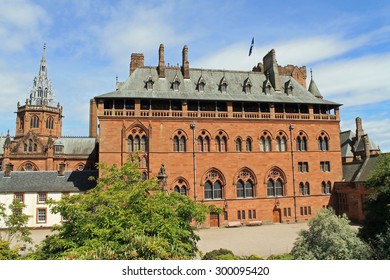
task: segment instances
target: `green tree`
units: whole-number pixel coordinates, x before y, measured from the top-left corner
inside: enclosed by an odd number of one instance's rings
[[[316,213],[318,214],[308,222],[309,228],[300,232],[294,245],[291,253],[295,259],[301,259],[308,260],[312,259],[323,260],[337,260],[360,259],[368,259],[371,257],[370,248],[357,236],[357,232],[349,225],[349,221],[346,215],[341,216],[337,216],[332,209],[323,209]]]
[[[370,194],[367,199],[365,205],[365,211],[366,217],[360,232],[360,236],[366,241],[370,243],[374,250],[375,258],[384,258],[389,259],[390,257],[390,232],[390,160],[390,154],[382,154],[377,159],[376,165],[365,184],[366,188],[370,190]],[[385,252],[388,252],[386,256]]]
[[[203,222],[208,211],[205,205],[196,203],[186,196],[173,192],[169,194],[161,190],[155,180],[142,180],[136,165],[129,160],[120,168],[113,166],[98,165],[102,175],[97,181],[97,186],[83,195],[77,195],[66,197],[59,201],[49,201],[52,213],[59,213],[68,220],[53,228],[57,233],[43,240],[34,257],[41,259],[190,259],[195,257],[198,250],[197,245],[199,238],[191,222]]]
[[[15,259],[19,257],[18,253],[21,248],[27,243],[32,243],[30,235],[31,234],[27,224],[29,216],[23,213],[23,209],[26,205],[17,199],[15,199],[9,206],[10,213],[7,214],[5,205],[0,203],[0,222],[6,229],[0,232],[0,259]],[[11,247],[11,244],[15,244]]]

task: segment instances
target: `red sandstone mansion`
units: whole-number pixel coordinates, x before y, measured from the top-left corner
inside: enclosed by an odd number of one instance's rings
[[[50,226],[59,221],[49,217],[48,209],[36,202],[41,198],[57,198],[70,193],[80,193],[94,186],[86,179],[91,175],[98,176],[94,169],[96,162],[121,165],[134,153],[138,154],[139,166],[144,179],[157,177],[162,187],[167,191],[189,196],[198,202],[217,206],[223,210],[223,214],[211,213],[204,226],[225,226],[232,224],[256,225],[260,222],[293,222],[306,221],[320,209],[332,205],[331,194],[335,194],[335,182],[343,182],[342,153],[340,139],[340,104],[323,99],[313,79],[306,89],[306,68],[289,65],[283,67],[277,64],[274,49],[265,55],[262,62],[249,71],[218,70],[189,68],[187,45],[182,50],[182,66],[166,66],[164,58],[164,46],[160,44],[158,65],[154,67],[144,66],[144,54],[135,53],[131,54],[130,73],[126,81],[117,83],[114,91],[94,97],[90,103],[90,137],[62,137],[62,107],[55,103],[55,98],[47,72],[45,49],[41,61],[38,75],[34,80],[31,92],[25,104],[17,104],[16,135],[0,139],[0,160],[2,168],[0,175],[0,202],[17,198],[26,201],[31,198],[34,205],[29,208],[35,221],[30,226]],[[352,147],[353,152],[365,154],[357,145]],[[341,195],[341,205],[345,204],[345,195]],[[360,130],[358,140],[363,136]]]
[[[339,104],[323,99],[313,79],[306,90],[306,68],[289,65],[283,68],[277,64],[274,50],[270,51],[257,66],[250,71],[233,71],[189,68],[188,47],[184,47],[182,53],[182,66],[167,67],[164,60],[164,46],[160,44],[158,65],[154,67],[144,66],[144,54],[132,54],[128,79],[124,82],[117,82],[115,91],[100,95],[91,100],[91,137],[99,137],[99,160],[106,163],[121,165],[132,153],[139,151],[139,165],[144,178],[158,177],[166,191],[176,191],[197,201],[218,206],[224,210],[222,215],[211,213],[207,222],[209,226],[225,226],[231,221],[240,221],[246,225],[258,221],[285,222],[304,221],[311,217],[318,209],[328,206],[333,183],[342,179],[342,167],[340,145]],[[99,122],[99,134],[96,130]]]

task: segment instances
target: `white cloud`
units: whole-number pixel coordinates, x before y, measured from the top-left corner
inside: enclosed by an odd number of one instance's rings
[[[335,61],[319,65],[315,67],[315,80],[322,94],[327,98],[346,104],[346,106],[350,106],[380,102],[386,100],[390,100],[389,91],[390,93],[390,81],[389,77],[390,69],[390,52],[384,54],[372,55],[354,59]]]
[[[41,40],[42,32],[50,21],[48,16],[44,9],[37,5],[26,0],[0,0],[0,41],[2,42],[0,45],[0,49],[11,52],[24,50],[29,43],[37,40]]]

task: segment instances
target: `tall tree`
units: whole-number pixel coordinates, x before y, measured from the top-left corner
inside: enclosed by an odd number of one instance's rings
[[[361,237],[372,245],[376,254],[378,254],[377,258],[386,258],[390,258],[390,250],[385,248],[390,248],[390,179],[390,154],[383,154],[378,157],[375,167],[365,184],[366,188],[370,189],[370,194],[366,200],[365,207],[366,218],[360,232]],[[384,252],[389,252],[386,257],[385,256]]]
[[[161,190],[155,180],[142,180],[141,175],[135,163],[128,161],[120,168],[102,165],[98,166],[102,174],[97,182],[97,187],[82,195],[77,195],[66,197],[59,201],[50,201],[53,213],[59,213],[67,220],[54,228],[58,233],[54,234],[43,241],[40,248],[36,254],[37,258],[48,259],[192,259],[198,251],[197,244],[199,238],[193,227],[194,223],[204,221],[207,209],[204,205],[195,203],[189,197],[174,193],[168,193]]]
[[[338,217],[332,209],[322,209],[308,223],[310,229],[301,231],[298,236],[291,253],[295,259],[303,259],[308,260],[312,259],[323,260],[337,260],[360,259],[369,259],[371,256],[370,249],[367,244],[360,240],[356,231],[349,225],[349,221],[345,215]]]

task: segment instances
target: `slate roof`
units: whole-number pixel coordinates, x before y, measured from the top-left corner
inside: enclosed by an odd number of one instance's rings
[[[202,69],[190,69],[190,79],[184,79],[179,67],[167,67],[165,70],[165,78],[159,78],[156,67],[139,67],[132,73],[126,81],[120,84],[118,90],[100,95],[94,98],[132,98],[192,100],[233,101],[264,102],[283,103],[310,104],[341,105],[336,103],[318,98],[311,93],[290,76],[286,76],[280,75],[281,83],[282,87],[281,92],[276,92],[271,88],[271,95],[266,95],[263,91],[263,87],[267,78],[263,73],[257,72],[233,71]],[[179,91],[172,91],[171,84],[177,75],[180,82]],[[244,84],[249,76],[252,86],[250,94],[244,93]],[[219,91],[219,85],[224,77],[228,85],[226,94]],[[284,87],[290,80],[293,87],[292,95],[287,95],[284,91]],[[196,87],[201,76],[205,83],[204,92],[199,92]],[[150,77],[154,82],[152,91],[148,91],[145,87],[146,82]]]
[[[96,138],[84,137],[61,137],[55,141],[59,141],[63,144],[64,148],[63,154],[67,154],[89,154],[88,155],[92,153],[96,145]]]
[[[355,133],[354,133],[350,130],[346,131],[344,131],[340,133],[340,140],[342,157],[353,157],[353,147],[355,143],[354,141],[355,137]]]
[[[367,158],[362,162],[353,163],[349,163],[343,164],[343,177],[345,181],[350,182],[365,182],[368,178],[372,170],[375,168],[378,157],[379,156],[374,156],[376,157],[371,157]]]
[[[96,186],[96,181],[89,181],[90,176],[97,178],[98,174],[98,171],[93,171],[87,170],[85,171],[65,171],[64,176],[59,176],[57,171],[12,171],[10,177],[4,177],[4,172],[0,171],[0,193],[15,192],[76,192],[85,191]]]

